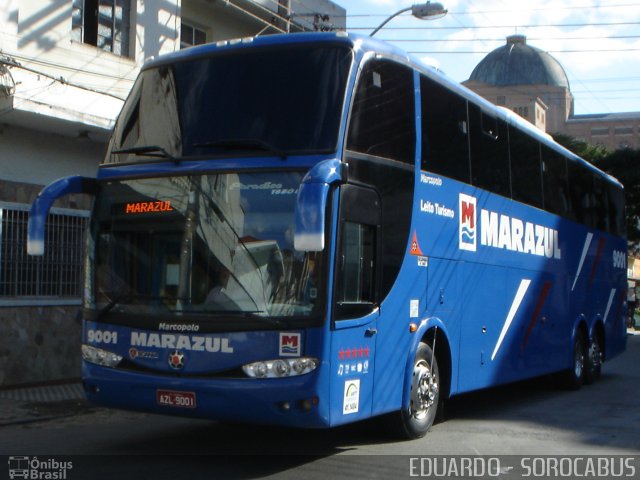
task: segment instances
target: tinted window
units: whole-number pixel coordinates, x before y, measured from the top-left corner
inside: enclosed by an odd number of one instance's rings
[[[625,216],[624,209],[624,190],[612,185],[608,185],[609,209],[609,217],[610,219],[609,224],[611,229],[611,233],[622,236],[626,234]]]
[[[511,197],[508,135],[506,123],[484,112],[478,106],[470,104],[469,109],[470,137],[471,145],[471,162],[472,184],[479,187],[507,197]]]
[[[337,290],[336,294],[338,303],[375,303],[375,258],[376,248],[375,244],[376,230],[374,226],[360,224],[352,222],[344,222],[342,225],[340,266],[338,272]]]
[[[509,132],[510,155],[511,163],[512,195],[513,199],[539,208],[543,208],[542,189],[542,174],[540,156],[540,145],[538,141],[532,138],[516,128],[510,127]]]
[[[383,60],[372,60],[365,65],[359,79],[355,94],[347,143],[347,149],[354,151],[401,161],[413,165],[415,153],[415,118],[413,76],[412,70],[404,66]]]
[[[596,201],[594,193],[594,174],[576,162],[572,161],[568,163],[570,197],[575,220],[579,222],[592,227],[596,225],[597,221]]]
[[[569,218],[574,218],[571,208],[569,193],[567,174],[567,161],[563,156],[547,147],[542,145],[543,194],[544,196],[544,209],[550,212]]]
[[[421,82],[422,134],[422,169],[468,183],[470,180],[467,111],[467,104],[466,100],[430,79],[423,76]]]
[[[351,152],[346,158],[349,165],[349,178],[364,184],[373,186],[381,196],[382,208],[382,277],[380,299],[384,298],[394,284],[405,256],[411,222],[411,211],[413,203],[414,183],[415,172],[410,166],[388,161],[371,161],[369,157]]]
[[[255,48],[173,63],[143,70],[117,122],[109,150],[153,145],[161,147],[174,156],[249,154],[269,152],[294,153],[327,152],[336,150],[346,84],[353,56],[349,49],[333,46],[307,46],[276,49]],[[134,155],[108,155],[106,162],[136,161]]]

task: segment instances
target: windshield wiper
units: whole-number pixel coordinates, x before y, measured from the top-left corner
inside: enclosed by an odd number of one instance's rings
[[[95,313],[93,321],[97,322],[113,309],[115,306],[124,301],[129,301],[133,296],[129,291],[125,291],[118,294],[113,298],[112,298],[105,293],[104,294],[108,301],[108,303],[103,307]]]
[[[284,160],[286,159],[286,153],[269,143],[257,138],[247,138],[243,139],[225,139],[208,142],[198,143],[193,144],[192,147],[197,148],[215,148],[217,147],[229,149],[247,149],[247,148],[270,152]]]
[[[158,158],[163,158],[168,159],[172,161],[177,164],[179,163],[179,159],[171,154],[161,146],[153,145],[145,146],[134,147],[116,150],[112,150],[110,154],[133,154],[137,156],[141,155]]]

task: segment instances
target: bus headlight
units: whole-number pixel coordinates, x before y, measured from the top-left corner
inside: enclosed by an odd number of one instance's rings
[[[84,344],[81,346],[82,358],[86,361],[95,364],[108,367],[115,367],[119,364],[123,357],[114,353],[88,345]]]
[[[245,365],[242,368],[245,374],[252,378],[281,378],[306,374],[316,369],[319,363],[317,359],[308,357],[291,359],[280,359],[257,362]]]

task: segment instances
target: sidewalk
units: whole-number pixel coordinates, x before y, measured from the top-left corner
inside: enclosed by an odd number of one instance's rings
[[[34,422],[74,415],[86,409],[89,405],[85,398],[81,382],[71,382],[73,383],[52,384],[23,387],[0,389],[0,427],[4,426]]]

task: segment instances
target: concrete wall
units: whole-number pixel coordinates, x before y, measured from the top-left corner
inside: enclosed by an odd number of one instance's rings
[[[80,323],[75,319],[80,306],[1,306],[0,313],[0,386],[34,383],[80,377]],[[76,174],[95,176],[97,165],[101,161],[104,148],[103,144],[7,125],[0,125],[0,201],[24,204],[30,204],[44,185],[62,176]],[[55,206],[59,207],[85,210],[90,208],[91,198],[85,195],[73,195],[57,201]]]
[[[0,366],[0,386],[24,384],[80,377],[80,323],[75,319],[79,307],[24,307],[22,308],[0,308]]]
[[[20,127],[0,124],[0,179],[9,182],[25,183],[39,185],[45,185],[63,176],[76,175],[95,177],[98,165],[102,161],[104,153],[104,144],[78,138],[72,138],[52,133],[40,132]],[[0,200],[19,202],[24,202],[25,200],[13,198],[4,191],[0,191]],[[32,202],[33,198],[26,200]]]

